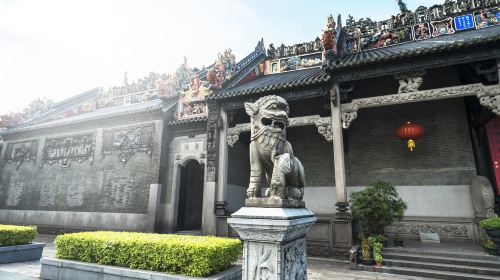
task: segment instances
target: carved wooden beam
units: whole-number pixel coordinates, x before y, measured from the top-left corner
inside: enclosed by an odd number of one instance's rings
[[[473,84],[442,88],[395,94],[378,96],[374,97],[356,99],[349,103],[342,105],[342,119],[344,128],[348,128],[352,122],[356,119],[358,110],[364,108],[377,107],[420,102],[427,101],[454,98],[470,96],[476,96],[480,99],[480,103],[484,106],[492,110],[495,114],[500,115],[500,85],[492,85],[486,86],[479,83],[477,84]]]
[[[318,115],[311,115],[307,116],[291,118],[290,117],[288,127],[295,127],[311,125],[316,125],[319,133],[325,137],[327,141],[332,141],[333,137],[331,131],[331,117],[322,117]],[[233,147],[235,143],[239,140],[239,136],[242,132],[246,132],[250,131],[250,123],[243,123],[233,126],[235,127],[228,128],[227,138],[227,142],[229,146]]]

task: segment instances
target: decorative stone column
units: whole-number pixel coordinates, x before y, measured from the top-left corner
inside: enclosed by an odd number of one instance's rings
[[[291,144],[286,139],[286,128],[289,124],[288,114],[289,108],[286,100],[278,96],[264,96],[254,103],[245,103],[245,109],[251,120],[250,177],[245,206],[232,215],[228,220],[228,224],[235,230],[244,241],[243,266],[243,280],[279,280],[283,279],[292,280],[302,280],[307,279],[306,233],[316,220],[315,215],[306,208],[303,199],[305,183],[304,169],[299,159],[294,156]],[[267,180],[262,183],[262,177],[265,173]]]
[[[334,255],[347,257],[348,253],[352,246],[352,229],[351,216],[348,211],[347,192],[346,182],[343,140],[342,121],[341,105],[338,82],[334,82],[330,91],[331,103],[331,123],[333,138],[333,147],[334,167],[336,194],[336,201],[337,211],[335,215],[334,222],[333,251]]]
[[[217,195],[215,205],[215,212],[217,216],[226,216],[226,209],[227,201],[226,203],[227,172],[228,164],[227,166],[228,152],[227,138],[228,124],[228,119],[226,110],[221,109],[220,113],[219,130],[219,139],[218,160],[217,191]]]
[[[243,261],[243,280],[265,279],[272,280],[288,279],[293,280],[307,279],[306,233],[309,228],[317,219],[307,208],[275,208],[243,207],[235,213],[228,220],[228,222],[244,241]]]

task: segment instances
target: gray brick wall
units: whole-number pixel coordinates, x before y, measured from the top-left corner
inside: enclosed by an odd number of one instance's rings
[[[475,173],[475,166],[464,106],[462,98],[438,101],[359,110],[357,118],[348,130],[348,151],[346,155],[347,173],[347,183],[351,186],[362,186],[378,180],[387,180],[396,185],[447,185],[468,184]],[[415,152],[409,152],[406,146],[406,142],[398,139],[395,134],[396,129],[407,121],[411,121],[423,125],[425,129],[425,136],[417,141]]]

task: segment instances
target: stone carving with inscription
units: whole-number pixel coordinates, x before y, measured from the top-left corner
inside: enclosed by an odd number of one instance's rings
[[[251,120],[251,129],[250,162],[251,170],[249,186],[247,190],[249,200],[260,197],[261,183],[261,178],[265,173],[268,187],[265,192],[265,196],[276,199],[302,200],[304,189],[305,180],[303,164],[294,156],[291,144],[286,139],[286,128],[288,124],[288,119],[289,107],[285,99],[278,96],[272,95],[263,97],[258,100],[254,103],[245,102],[245,109]]]
[[[42,163],[43,162],[51,165],[58,162],[61,167],[65,168],[70,167],[72,161],[81,162],[88,160],[92,165],[94,157],[94,150],[95,144],[94,140],[95,136],[92,134],[86,134],[84,135],[72,136],[53,139],[48,139],[45,144]]]
[[[5,158],[6,162],[12,162],[16,163],[17,170],[23,163],[32,161],[35,162],[36,160],[36,156],[38,148],[38,140],[33,140],[31,141],[27,141],[15,143],[8,143],[6,149]]]

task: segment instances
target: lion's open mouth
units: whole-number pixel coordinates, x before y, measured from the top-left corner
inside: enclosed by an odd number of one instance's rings
[[[276,130],[284,130],[286,126],[284,121],[280,120],[277,120],[269,118],[264,117],[261,119],[261,123],[266,126],[272,128]]]

